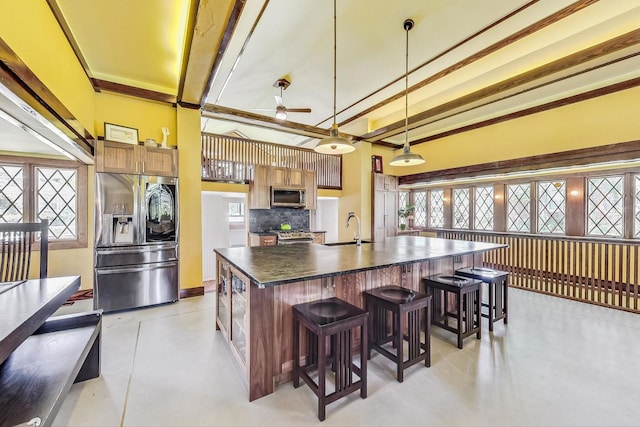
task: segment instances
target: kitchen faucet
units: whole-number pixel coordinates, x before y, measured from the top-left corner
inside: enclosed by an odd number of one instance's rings
[[[355,218],[357,222],[357,233],[355,239],[356,237],[356,244],[357,246],[361,246],[361,225],[360,218],[353,212],[348,212],[348,217],[346,222],[346,226],[348,229],[351,218]]]

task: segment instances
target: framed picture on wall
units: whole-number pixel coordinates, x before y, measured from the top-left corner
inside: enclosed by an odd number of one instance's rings
[[[138,145],[138,129],[126,127],[109,123],[105,123],[105,127],[104,138],[106,140],[125,143],[131,144]]]
[[[372,157],[372,171],[376,173],[383,173],[382,156],[374,155]]]

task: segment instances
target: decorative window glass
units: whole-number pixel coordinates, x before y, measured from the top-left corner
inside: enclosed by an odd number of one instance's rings
[[[475,203],[474,207],[475,213],[475,228],[479,230],[493,230],[494,226],[494,194],[492,186],[488,186],[484,187],[475,187]]]
[[[541,233],[557,233],[562,234],[565,232],[566,192],[566,186],[564,181],[538,182],[538,208],[537,212],[538,216],[538,231]]]
[[[635,175],[634,184],[635,182],[634,191],[634,237],[640,237],[640,175]]]
[[[42,219],[49,220],[49,239],[50,249],[87,247],[87,167],[72,161],[13,156],[0,156],[0,222],[38,222]]]
[[[507,185],[507,231],[520,232],[531,232],[530,216],[531,196],[531,184],[527,183],[528,184],[519,184]]]
[[[399,200],[398,198],[399,204],[399,209],[403,208],[409,204],[409,192],[401,191],[397,194],[399,195]],[[405,218],[402,218],[398,217],[398,224],[401,224],[404,219]]]
[[[23,184],[24,180],[23,173],[23,167],[19,166],[5,165],[0,165],[0,222],[9,223],[15,223],[22,222],[24,218],[24,199],[23,195],[24,191]]]
[[[49,219],[49,231],[52,238],[60,240],[71,239],[76,239],[78,234],[77,213],[77,173],[76,169],[46,168],[36,167],[37,180],[36,195],[36,216],[41,219]]]
[[[622,237],[623,233],[624,197],[624,185],[622,176],[609,176],[609,177],[588,178],[587,189],[587,234],[592,235],[603,236]]]
[[[414,226],[426,227],[427,208],[426,197],[426,191],[422,191],[418,192],[414,192],[413,194],[415,210],[414,213],[414,220],[413,222]]]
[[[469,191],[468,187],[463,189],[453,189],[453,228],[458,228],[469,229],[469,218],[470,202]]]
[[[444,227],[444,190],[429,190],[429,227],[436,228],[440,228]]]

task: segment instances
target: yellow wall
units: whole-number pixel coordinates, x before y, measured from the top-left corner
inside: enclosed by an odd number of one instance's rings
[[[385,158],[385,172],[394,175],[403,175],[470,165],[558,152],[623,142],[640,139],[640,128],[637,124],[637,101],[640,97],[640,88],[633,88],[597,98],[527,116],[460,134],[413,146],[411,151],[423,155],[427,164],[413,167],[389,167]]]
[[[349,228],[346,228],[346,221],[348,212],[353,211],[361,220],[361,238],[370,239],[371,229],[371,211],[370,207],[371,199],[370,195],[371,183],[371,144],[367,143],[356,143],[356,151],[343,155],[342,176],[342,195],[338,202],[338,241],[347,241],[353,239],[355,231],[357,230],[355,222],[352,222]]]
[[[65,106],[78,120],[85,129],[92,131],[94,120],[94,90],[46,2],[41,0],[17,1],[4,0],[0,4],[0,36],[26,65]]]
[[[179,148],[179,161],[180,237],[179,242],[180,264],[180,288],[189,288],[202,286],[202,248],[201,225],[201,150],[200,127],[200,110],[186,109],[177,106],[177,121]]]
[[[176,108],[168,104],[146,100],[107,92],[95,93],[96,110],[94,127],[97,136],[104,137],[104,122],[138,129],[138,138],[140,142],[148,138],[155,139],[159,144],[163,137],[161,127],[168,127],[170,134],[167,139],[167,146],[177,146],[176,131]]]

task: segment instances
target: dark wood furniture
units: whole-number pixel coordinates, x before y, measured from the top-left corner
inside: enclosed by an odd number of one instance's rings
[[[70,276],[29,280],[0,294],[0,426],[13,426],[30,422],[34,425],[44,426],[51,425],[72,383],[100,376],[100,351],[101,311],[96,311],[56,317],[50,317],[80,286],[80,276]]]
[[[508,324],[508,272],[493,269],[477,267],[469,267],[456,270],[456,275],[477,279],[488,285],[488,302],[481,305],[487,308],[487,312],[482,312],[482,316],[489,319],[489,330],[493,332],[493,324],[503,318],[504,324]]]
[[[0,281],[5,282],[27,280],[31,263],[32,250],[38,244],[37,240],[39,237],[40,255],[40,267],[39,278],[47,278],[48,251],[48,228],[49,222],[45,219],[38,223],[0,223]]]
[[[505,245],[415,236],[396,236],[379,243],[333,246],[309,244],[222,248],[216,248],[218,271],[228,271],[226,287],[218,285],[216,326],[224,336],[239,368],[239,374],[247,386],[249,402],[275,392],[276,386],[291,381],[293,364],[292,326],[293,320],[292,305],[335,297],[364,309],[363,292],[383,286],[396,285],[422,292],[422,278],[437,274],[453,274],[454,269],[481,264],[483,253],[504,247]],[[235,289],[244,289],[241,296],[230,293],[233,277],[243,282],[245,286],[235,286]],[[357,334],[353,339],[357,346],[360,338]]]
[[[452,275],[436,275],[423,279],[425,292],[433,297],[432,324],[454,333],[457,335],[457,347],[463,349],[463,339],[476,333],[477,340],[481,338],[481,280]],[[449,325],[449,318],[455,318],[454,326]],[[453,310],[449,305],[450,296],[453,300]]]
[[[369,331],[368,358],[370,359],[372,350],[375,350],[389,359],[396,363],[397,377],[398,382],[403,382],[405,369],[423,360],[426,367],[430,367],[431,363],[430,353],[431,305],[431,297],[421,292],[396,286],[387,286],[363,292],[365,303],[365,309],[369,314]],[[404,340],[408,342],[408,349],[405,361]],[[391,328],[388,324],[389,317],[391,317]],[[424,329],[424,340],[420,337]]]
[[[360,367],[353,363],[354,329],[360,328],[361,337],[367,337],[368,312],[335,297],[327,299],[300,304],[292,306],[294,316],[293,327],[293,384],[296,389],[300,386],[301,377],[318,397],[318,417],[321,422],[325,419],[327,405],[359,389],[361,398],[367,398],[367,339],[360,339]],[[305,365],[300,365],[300,324],[304,327],[307,333],[305,335],[307,347]],[[334,374],[334,391],[327,394],[327,364],[331,364],[331,370]],[[310,372],[317,370],[318,383],[311,378]],[[328,340],[330,341],[329,349],[325,348]],[[354,373],[358,380],[354,382]]]

